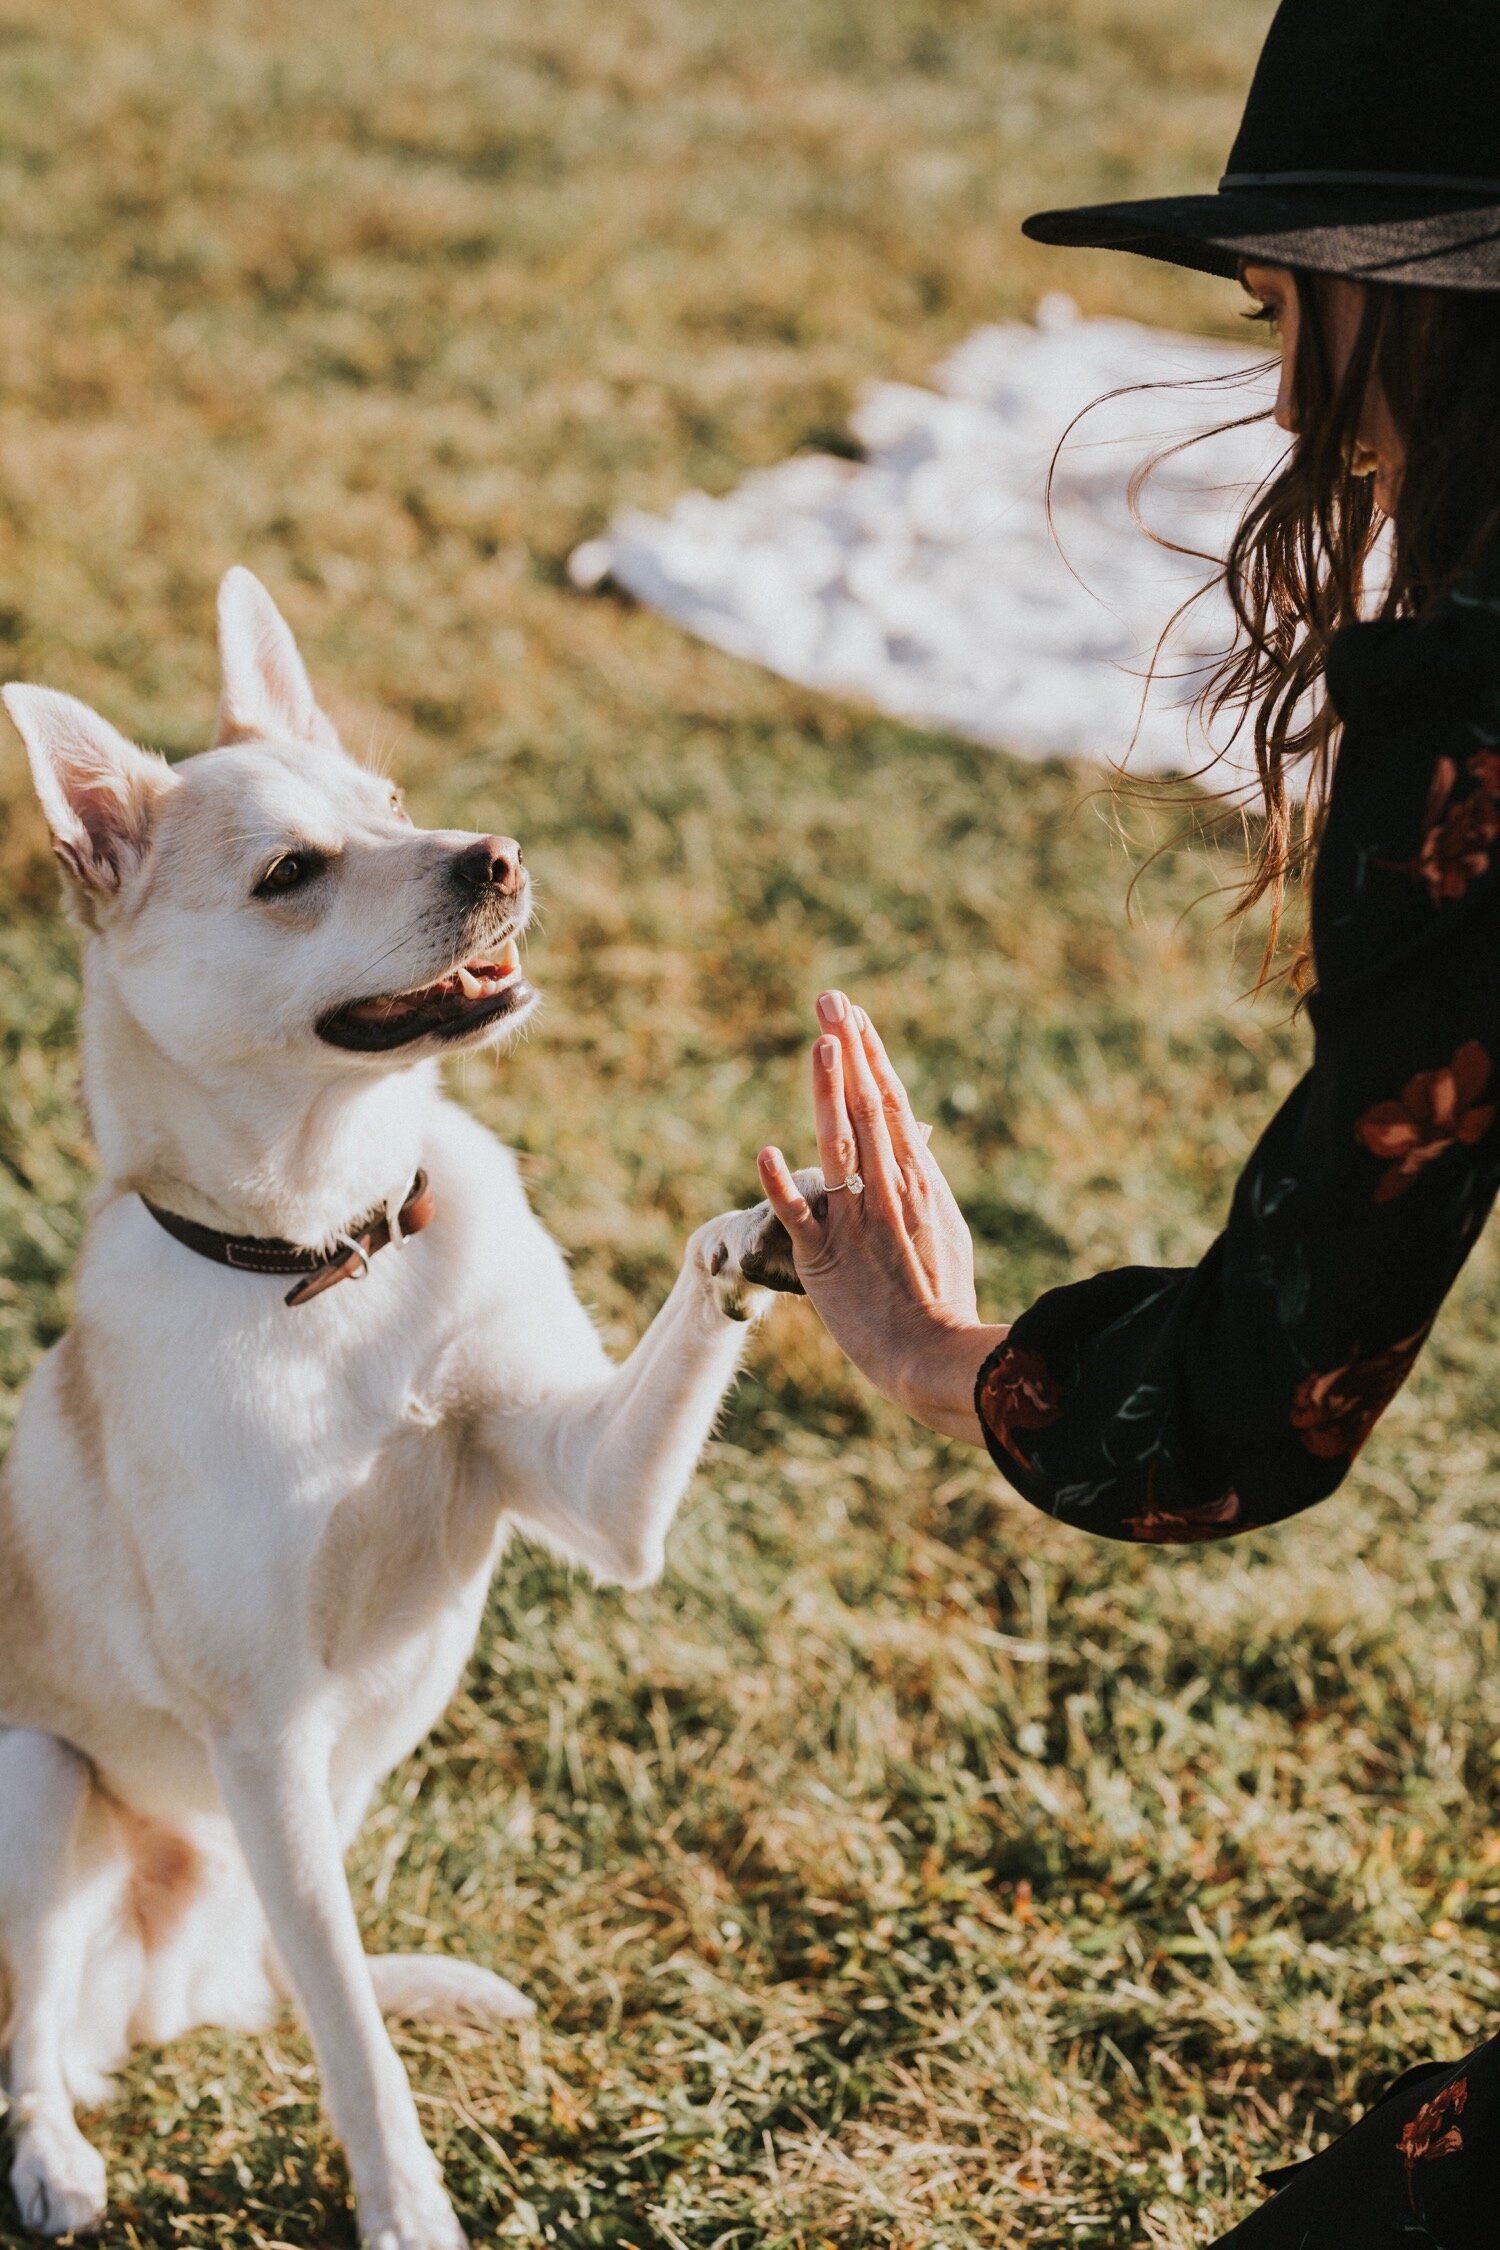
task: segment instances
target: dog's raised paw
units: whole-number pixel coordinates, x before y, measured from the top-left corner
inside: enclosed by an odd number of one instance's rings
[[[106,2212],[106,2172],[103,2159],[68,2119],[35,2119],[20,2131],[10,2182],[24,2227],[48,2238],[97,2232]]]
[[[765,1307],[761,1292],[806,1294],[797,1273],[790,1236],[767,1201],[746,1210],[726,1214],[701,1232],[706,1260],[721,1310],[731,1319],[749,1320]],[[811,1168],[793,1175],[797,1184],[817,1216],[821,1218],[828,1207],[822,1172]]]

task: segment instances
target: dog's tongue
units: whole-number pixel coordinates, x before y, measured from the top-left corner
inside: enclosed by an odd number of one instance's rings
[[[378,997],[352,1004],[347,1013],[355,1020],[383,1024],[445,1001],[476,1001],[491,997],[519,973],[519,961],[514,942],[508,940],[497,960],[469,959],[443,978],[421,988],[394,995]]]

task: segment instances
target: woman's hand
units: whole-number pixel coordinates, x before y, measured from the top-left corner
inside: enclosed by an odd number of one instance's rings
[[[877,1389],[920,1421],[948,1436],[981,1442],[973,1395],[980,1366],[1008,1331],[978,1320],[970,1234],[906,1094],[867,1015],[833,991],[817,1003],[824,1034],[812,1049],[813,1096],[820,1160],[830,1191],[825,1218],[818,1219],[796,1186],[780,1149],[763,1149],[758,1164],[764,1191],[791,1238],[799,1279],[834,1339]],[[863,1182],[862,1193],[837,1187],[852,1176]]]

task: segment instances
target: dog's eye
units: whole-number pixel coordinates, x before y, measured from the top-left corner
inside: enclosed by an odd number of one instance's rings
[[[286,852],[272,863],[255,887],[256,897],[272,897],[284,895],[302,886],[326,866],[324,855],[310,851]]]
[[[393,788],[390,797],[390,809],[397,818],[410,825],[410,820],[406,808],[403,794],[399,789]]]

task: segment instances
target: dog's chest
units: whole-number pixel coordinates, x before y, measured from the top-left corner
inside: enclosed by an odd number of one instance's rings
[[[119,1557],[101,1555],[104,1583],[120,1591],[99,1622],[143,1694],[202,1721],[219,1705],[292,1683],[330,1654],[367,1661],[370,1612],[405,1579],[423,1591],[406,1622],[420,1631],[441,1602],[433,1541],[451,1518],[466,1454],[442,1407],[448,1329],[399,1269],[341,1290],[302,1312],[250,1300],[250,1317],[227,1318],[222,1278],[207,1267],[200,1303],[193,1304],[197,1273],[152,1333],[86,1321],[63,1347],[43,1405],[81,1504],[77,1529],[96,1547],[121,1544]]]
[[[78,1277],[78,1323],[29,1391],[12,1458],[16,1491],[60,1613],[89,1612],[87,1701],[99,1711],[161,1711],[197,1734],[250,1707],[288,1710],[327,1688],[353,1709],[439,1708],[474,1629],[505,1506],[503,1465],[486,1453],[484,1430],[603,1357],[556,1250],[526,1209],[510,1158],[468,1118],[442,1113],[425,1148],[439,1215],[407,1248],[384,1250],[368,1275],[293,1309],[272,1277],[237,1274],[191,1254],[156,1227],[137,1198],[122,1197],[96,1217]]]

